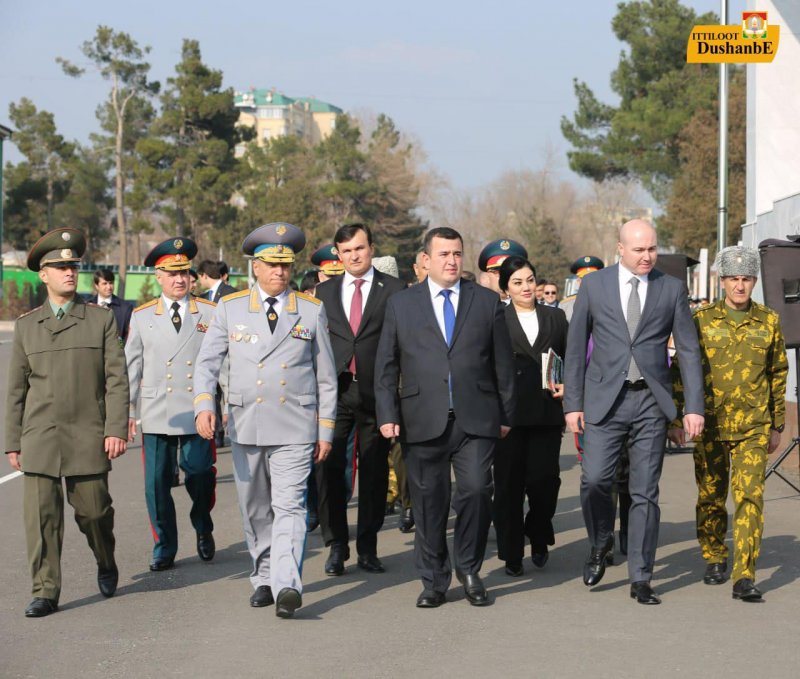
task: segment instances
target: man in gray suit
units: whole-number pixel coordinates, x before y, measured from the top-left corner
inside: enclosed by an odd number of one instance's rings
[[[226,355],[231,359],[228,386],[229,429],[235,478],[247,545],[254,564],[250,577],[254,590],[249,605],[260,608],[275,603],[277,616],[289,619],[302,604],[301,574],[306,533],[306,489],[313,462],[321,462],[328,456],[333,438],[337,404],[337,379],[325,310],[319,299],[289,290],[291,266],[306,240],[301,230],[291,224],[275,223],[257,228],[243,240],[243,253],[253,259],[253,272],[258,282],[252,289],[224,297],[219,304],[197,360],[195,375],[195,410],[198,433],[209,439],[215,434],[214,394],[221,366]]]
[[[655,229],[645,220],[632,220],[621,227],[618,248],[620,263],[597,272],[582,281],[571,320],[565,362],[565,386],[564,407],[567,425],[572,432],[585,434],[581,486],[581,505],[592,549],[584,568],[584,583],[591,587],[601,580],[613,541],[614,510],[611,491],[620,452],[627,441],[630,460],[629,490],[632,497],[628,533],[628,565],[632,598],[643,604],[660,604],[660,599],[650,586],[659,530],[658,484],[662,467],[667,424],[676,417],[668,362],[667,343],[671,334],[682,359],[680,367],[686,398],[684,426],[689,437],[699,436],[704,424],[702,378],[698,340],[688,305],[687,286],[675,278],[655,270],[657,239]],[[586,355],[590,336],[594,347],[587,365]]]
[[[171,238],[157,245],[145,259],[145,266],[153,266],[163,294],[134,310],[125,349],[130,386],[129,442],[135,437],[139,417],[143,434],[146,502],[155,543],[150,570],[160,571],[172,568],[178,547],[178,537],[174,503],[171,495],[177,455],[180,450],[180,466],[186,474],[185,486],[192,500],[190,517],[197,536],[197,553],[203,561],[210,561],[214,555],[213,524],[210,513],[215,501],[216,472],[214,446],[195,432],[192,376],[194,362],[212,317],[214,303],[190,295],[190,262],[197,252],[197,245],[188,238]]]

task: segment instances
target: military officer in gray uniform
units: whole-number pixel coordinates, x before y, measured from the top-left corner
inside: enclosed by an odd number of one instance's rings
[[[107,308],[85,303],[76,293],[79,262],[87,244],[83,232],[65,227],[45,234],[31,249],[27,266],[38,273],[48,293],[43,305],[20,317],[15,324],[12,354],[9,362],[5,437],[8,460],[13,468],[23,472],[23,513],[34,599],[25,611],[26,617],[43,617],[56,611],[61,590],[61,552],[64,529],[64,492],[61,478],[65,479],[67,500],[74,509],[76,522],[86,537],[97,563],[97,582],[102,595],[112,597],[118,584],[118,571],[114,557],[114,511],[108,487],[109,462],[126,451],[126,416],[128,388],[124,357],[113,314]]]
[[[143,435],[146,503],[155,544],[149,570],[162,571],[173,567],[178,548],[178,537],[174,503],[171,494],[176,471],[176,458],[180,450],[180,467],[185,471],[185,486],[192,500],[190,518],[197,535],[197,553],[203,561],[211,561],[215,552],[211,514],[215,499],[215,450],[213,443],[198,435],[195,428],[193,402],[193,377],[195,360],[212,318],[215,303],[190,295],[190,262],[197,252],[197,245],[189,238],[171,238],[157,245],[145,259],[145,266],[155,267],[157,280],[163,292],[159,297],[135,309],[131,321],[128,340],[125,348],[130,385],[129,441],[135,437],[139,418]]]
[[[302,603],[301,573],[306,533],[306,489],[313,462],[324,461],[332,446],[337,403],[337,378],[325,310],[319,299],[289,290],[291,267],[297,253],[305,246],[305,236],[298,227],[282,222],[261,226],[246,236],[241,250],[252,259],[256,285],[251,289],[221,298],[198,357],[194,381],[197,431],[210,440],[215,430],[214,395],[220,369],[226,354],[229,358],[228,427],[231,440],[234,472],[247,545],[254,564],[250,579],[255,590],[249,601],[254,608],[276,604],[276,616],[289,618]]]

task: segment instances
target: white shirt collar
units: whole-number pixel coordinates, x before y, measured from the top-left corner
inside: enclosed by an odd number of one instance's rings
[[[432,298],[436,298],[442,290],[446,289],[450,289],[456,295],[460,295],[460,290],[461,278],[450,288],[445,288],[441,286],[436,283],[428,276],[426,280],[428,284],[431,295]]]
[[[374,267],[371,266],[369,270],[362,276],[358,278],[359,279],[371,284],[374,274]],[[348,272],[345,270],[343,282],[343,287],[351,285],[357,278]]]
[[[212,299],[216,293],[217,289],[218,289],[222,282],[222,279],[220,278],[209,288],[209,292],[211,292]]]
[[[100,305],[106,304],[110,305],[112,301],[112,297],[110,297],[106,298],[102,297],[98,294],[97,299],[97,304]]]
[[[629,270],[620,262],[618,263],[619,273],[619,280],[621,285],[627,285],[630,281],[631,277],[635,276],[643,283],[647,283],[649,274],[635,274]]]
[[[180,307],[180,312],[183,312],[188,303],[188,295],[182,299],[176,300],[172,300],[167,297],[162,292],[163,303],[167,309],[171,309],[174,302],[177,301]]]
[[[266,292],[257,284],[259,294],[263,305],[268,297],[274,297],[281,303],[286,300],[291,289],[288,287],[281,293],[277,295],[271,295]]]

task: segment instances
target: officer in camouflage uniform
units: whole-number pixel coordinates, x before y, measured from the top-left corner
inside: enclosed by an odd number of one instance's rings
[[[728,551],[725,541],[728,520],[726,506],[729,478],[735,503],[733,533],[734,561],[732,573],[734,599],[757,602],[763,595],[755,584],[755,571],[763,530],[763,492],[768,454],[777,448],[784,427],[786,379],[788,368],[778,313],[750,299],[759,271],[758,253],[754,249],[736,246],[723,249],[718,255],[716,264],[725,294],[717,303],[698,308],[693,314],[700,341],[704,375],[706,425],[701,440],[697,442],[694,455],[696,481],[698,486],[697,534],[707,566],[704,578],[706,584],[722,584],[725,580]],[[676,360],[673,364],[676,403],[681,411],[682,390]],[[676,419],[670,432],[670,439],[682,445],[684,437]]]

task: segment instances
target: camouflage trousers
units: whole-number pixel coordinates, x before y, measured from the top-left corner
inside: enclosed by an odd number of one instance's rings
[[[734,582],[742,578],[755,579],[755,565],[759,554],[763,530],[763,494],[767,457],[768,435],[757,434],[741,441],[721,441],[704,439],[697,444],[694,454],[695,476],[698,489],[696,512],[697,537],[705,560],[711,563],[724,562],[728,556],[728,549],[725,543],[728,520],[726,505],[729,482],[732,491],[734,503],[733,540],[734,555],[732,577]]]

